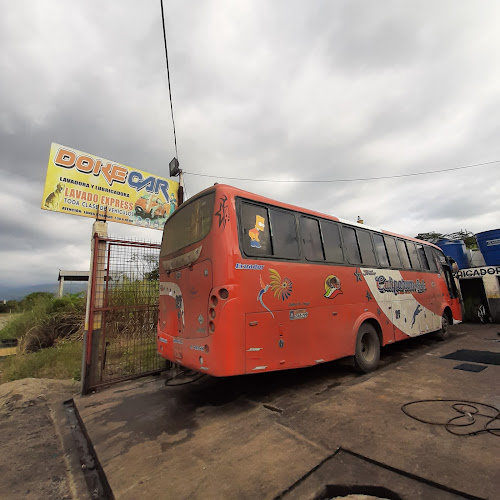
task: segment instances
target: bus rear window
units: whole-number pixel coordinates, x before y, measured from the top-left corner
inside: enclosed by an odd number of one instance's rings
[[[161,250],[161,256],[168,255],[197,242],[206,237],[210,231],[213,217],[213,212],[215,197],[215,192],[211,192],[184,205],[169,218],[165,224]]]

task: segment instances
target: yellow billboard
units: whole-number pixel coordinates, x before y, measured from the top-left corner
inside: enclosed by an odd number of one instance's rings
[[[177,206],[178,182],[157,176],[52,142],[41,209],[134,225],[163,230],[165,222]]]

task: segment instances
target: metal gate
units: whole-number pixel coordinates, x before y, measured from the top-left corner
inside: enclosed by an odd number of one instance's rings
[[[157,354],[157,333],[159,290],[159,260],[160,244],[116,239],[99,236],[96,232],[94,236],[87,312],[85,348],[82,370],[82,392],[85,393],[97,387],[165,370],[167,366],[166,360]]]

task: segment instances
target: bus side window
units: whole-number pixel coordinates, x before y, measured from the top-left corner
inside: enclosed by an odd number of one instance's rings
[[[390,266],[396,268],[402,268],[401,260],[398,254],[398,251],[396,245],[396,241],[393,237],[384,236],[385,245],[388,253],[389,258]]]
[[[271,256],[273,252],[271,244],[269,224],[267,208],[260,206],[247,203],[242,203],[242,236],[243,240],[242,244],[245,254],[256,257],[263,256]]]
[[[444,272],[443,271],[443,265],[446,261],[445,257],[443,253],[434,248],[431,249],[435,262],[436,262],[437,268],[438,273]]]
[[[424,246],[424,251],[428,261],[430,269],[433,273],[437,271],[437,265],[433,255],[432,250],[429,246],[425,245]]]
[[[312,261],[324,261],[325,259],[323,251],[318,220],[301,216],[300,219],[300,230],[303,246],[304,255],[307,260]]]
[[[420,260],[422,267],[423,270],[430,270],[430,266],[425,253],[424,248],[422,244],[417,244],[417,248]]]
[[[295,259],[299,259],[299,247],[296,229],[295,216],[292,212],[287,212],[270,208],[269,208],[271,223],[271,233],[273,249],[273,255],[278,258]]]
[[[399,254],[403,265],[403,268],[407,269],[411,268],[408,252],[405,242],[405,241],[397,239],[397,245],[399,250]]]
[[[358,239],[359,246],[361,253],[361,257],[363,265],[377,266],[376,260],[375,253],[372,241],[369,231],[361,230],[357,229],[356,231]]]
[[[410,258],[411,266],[412,269],[417,270],[421,269],[420,263],[419,262],[417,249],[415,243],[414,243],[410,241],[406,241],[405,244],[407,245],[408,253]]]
[[[326,259],[329,262],[340,263],[344,262],[344,258],[340,236],[339,224],[335,222],[329,222],[322,220],[320,224],[323,238],[324,248]]]
[[[352,264],[361,264],[361,256],[357,241],[355,229],[347,226],[342,226],[342,233],[348,262]]]
[[[373,234],[373,240],[378,259],[381,266],[385,267],[389,267],[389,259],[387,249],[384,240],[383,236],[379,234]]]

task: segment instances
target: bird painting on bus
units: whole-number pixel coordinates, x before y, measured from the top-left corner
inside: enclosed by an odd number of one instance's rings
[[[263,303],[263,296],[270,288],[274,295],[274,297],[282,300],[283,301],[290,297],[293,285],[291,279],[287,277],[281,278],[280,274],[275,269],[269,269],[270,279],[270,283],[266,284],[263,280],[260,274],[260,283],[261,289],[258,294],[257,299],[261,304],[272,316],[274,319],[274,315],[270,309]]]

